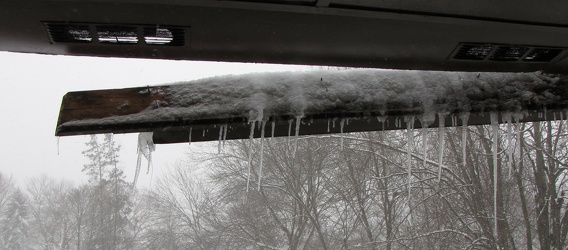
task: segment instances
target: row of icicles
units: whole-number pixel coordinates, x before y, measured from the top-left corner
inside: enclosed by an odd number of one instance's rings
[[[248,149],[248,161],[247,182],[246,187],[248,192],[250,188],[250,183],[251,169],[253,165],[252,160],[252,141],[257,122],[260,123],[260,152],[259,169],[257,190],[260,191],[262,176],[265,132],[266,120],[259,121],[255,120],[249,122],[250,126],[250,131]],[[499,125],[497,112],[490,112],[490,117],[492,133],[492,157],[494,168],[493,179],[494,187],[494,228],[497,233],[497,184],[498,180],[497,176],[498,152],[498,135]],[[407,184],[408,196],[408,210],[412,210],[410,205],[412,184],[412,148],[414,136],[414,130],[415,116],[405,116],[404,121],[400,118],[395,120],[396,126],[400,128],[403,122],[406,122],[407,134],[407,168],[408,180]],[[140,133],[138,140],[138,156],[134,182],[134,187],[138,178],[141,166],[141,158],[144,157],[148,162],[148,168],[147,172],[149,172],[151,164],[151,154],[155,150],[155,146],[152,140],[152,133]],[[441,178],[442,174],[445,142],[445,119],[446,115],[443,113],[437,113],[439,122],[438,126],[439,148],[437,176],[437,181],[441,183]],[[525,115],[522,113],[505,113],[502,117],[503,122],[506,123],[507,129],[506,139],[511,146],[512,141],[512,127],[513,119],[518,126],[519,120]],[[291,157],[295,158],[300,127],[303,116],[296,116],[295,121],[294,145]],[[219,134],[218,153],[220,153],[225,144],[228,129],[228,125],[224,124],[219,127]],[[462,163],[465,167],[467,138],[466,137],[466,129],[462,129]],[[349,118],[341,118],[339,123],[340,127],[340,149],[343,150],[343,132],[344,126],[349,124]],[[431,122],[424,122],[423,119],[419,119],[422,123],[422,137],[423,142],[427,141],[427,130]],[[508,172],[510,177],[512,169],[512,158],[513,152],[509,146],[507,152],[508,162]],[[468,126],[469,113],[463,113],[458,117],[461,119],[463,128]],[[423,143],[423,163],[426,165],[427,161],[426,153],[427,147],[427,143]],[[330,132],[330,122],[335,129],[335,123],[338,118],[328,119],[328,126],[327,131]],[[291,138],[291,132],[294,119],[289,120],[288,137]],[[377,117],[379,122],[383,124],[383,131],[386,120],[386,116]],[[272,121],[272,137],[274,137],[275,125],[275,121]],[[537,117],[546,119],[546,113],[539,113]],[[190,126],[189,133],[189,142],[191,145],[192,129]],[[457,117],[453,116],[452,121],[454,127],[457,123]],[[520,138],[520,131],[517,129],[517,138]],[[203,130],[204,136],[207,130]],[[560,118],[563,119],[561,112]]]

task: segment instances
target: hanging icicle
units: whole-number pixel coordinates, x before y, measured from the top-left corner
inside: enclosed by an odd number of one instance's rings
[[[271,125],[271,136],[270,141],[272,141],[273,137],[274,139],[275,133],[275,120],[273,119],[271,123],[272,127]]]
[[[225,137],[226,139],[227,127],[228,127],[225,123],[224,125],[220,125],[219,130],[218,150],[218,154],[222,153],[221,152],[222,145],[224,145]]]
[[[188,137],[189,145],[191,145],[192,139],[192,127],[190,127],[189,130],[189,136]]]
[[[148,161],[147,174],[149,173],[152,162],[152,157],[151,159],[152,154],[155,150],[155,145],[153,142],[153,132],[146,132],[138,134],[137,157],[137,161],[134,180],[133,182],[133,186],[136,185],[141,167],[141,158],[144,157]]]
[[[408,194],[409,210],[410,208],[411,191],[412,187],[412,157],[411,150],[413,146],[413,136],[414,120],[414,116],[408,116],[410,117],[405,117],[406,121],[407,133],[407,170],[408,178],[407,182],[408,186]]]
[[[378,116],[377,119],[380,124],[381,122],[382,127],[382,131],[386,130],[385,129],[385,125],[387,118],[387,116],[385,115],[380,115],[382,116]]]
[[[565,116],[565,126],[568,134],[568,111],[566,111]]]
[[[155,150],[155,145],[153,142],[153,134],[152,132],[148,132],[146,133],[140,133],[139,136],[138,144],[139,152],[140,153],[145,157],[148,162],[147,174],[148,174],[152,163],[152,154]]]
[[[498,184],[497,186],[498,180],[498,165],[497,167],[498,161],[497,153],[498,147],[497,148],[498,138],[498,131],[499,127],[498,120],[498,114],[495,112],[490,112],[490,116],[492,131],[492,143],[493,165],[493,169],[494,181],[493,185],[494,189],[494,202],[494,231],[497,237],[498,229],[498,223],[497,204]]]
[[[288,135],[287,140],[289,146],[290,144],[291,131],[292,127],[293,119],[290,119],[288,120],[289,124],[288,131]]]
[[[442,167],[444,154],[445,140],[445,115],[441,113],[438,113],[439,125],[438,131],[439,141],[439,146],[438,173],[438,174],[437,180],[439,184],[441,180],[442,171]]]
[[[428,112],[423,114],[420,120],[422,126],[421,133],[422,131],[423,157],[423,166],[426,167],[427,161],[427,148],[428,142],[427,138],[428,132],[428,128],[435,120],[435,113],[431,112]]]
[[[342,118],[340,122],[340,150],[343,151],[344,135],[343,136],[344,122],[345,122],[343,118]]]
[[[57,155],[60,155],[60,136],[57,136],[56,140],[57,148]]]
[[[301,120],[303,116],[296,116],[296,125],[295,130],[294,143],[293,154],[293,158],[295,158],[296,153],[297,149],[297,145],[298,141],[299,133],[301,122]]]
[[[247,192],[249,191],[250,183],[251,170],[252,162],[252,145],[254,133],[255,125],[256,124],[254,120],[249,122],[251,126],[250,129],[249,139],[248,152],[248,167],[247,178],[247,182],[246,186]]]
[[[467,158],[466,150],[467,144],[467,130],[468,122],[470,114],[469,112],[463,112],[460,114],[460,118],[462,121],[462,156],[463,166],[466,166]]]
[[[225,127],[222,140],[223,140],[223,145],[222,145],[224,149],[225,145],[227,136],[227,133],[229,128],[227,124],[224,125]]]
[[[507,125],[507,133],[506,137],[507,143],[507,156],[508,174],[508,178],[511,178],[512,170],[513,153],[512,144],[512,117],[510,114],[506,114],[502,116]]]
[[[421,129],[422,137],[423,156],[423,166],[426,167],[427,161],[427,141],[428,125],[424,125],[424,123]]]
[[[263,165],[263,161],[264,145],[265,129],[266,121],[262,121],[261,126],[261,143],[260,156],[259,171],[258,182],[258,186],[257,190],[260,191],[262,175]]]

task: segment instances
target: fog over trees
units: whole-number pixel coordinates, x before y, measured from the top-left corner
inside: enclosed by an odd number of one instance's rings
[[[496,133],[491,126],[445,128],[442,148],[438,129],[424,129],[357,133],[353,134],[280,138],[226,141],[219,153],[215,152],[189,152],[187,157],[192,159],[169,167],[166,174],[159,176],[150,190],[135,189],[116,166],[120,158],[120,146],[114,143],[111,135],[90,137],[83,153],[89,163],[81,166],[90,181],[77,186],[51,177],[39,176],[19,184],[9,176],[0,174],[0,249],[374,249],[566,249],[568,232],[567,185],[568,129],[566,121],[501,125]]]

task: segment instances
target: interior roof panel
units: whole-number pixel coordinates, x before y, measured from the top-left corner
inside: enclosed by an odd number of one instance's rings
[[[493,2],[484,0],[472,3],[463,1],[430,1],[428,5],[421,5],[419,1],[368,1],[320,0],[309,6],[290,1],[279,1],[278,5],[265,1],[158,0],[61,0],[57,1],[37,0],[0,1],[0,50],[18,52],[83,56],[150,58],[167,59],[300,64],[406,69],[469,71],[506,71],[515,72],[540,70],[563,73],[568,71],[567,49],[568,45],[568,15],[564,14],[568,4],[559,2],[551,3],[537,2],[529,4],[514,4],[510,1]],[[92,25],[122,24],[133,25],[173,25],[187,28],[186,45],[180,47],[105,44],[96,42],[76,44],[51,41],[44,22],[85,23]],[[471,43],[561,48],[562,52],[550,62],[526,62],[522,60],[511,62],[453,60],[451,56],[462,43]]]
[[[540,23],[547,24],[568,25],[568,16],[564,10],[568,10],[568,1],[554,1],[510,0],[502,0],[498,1],[486,0],[470,1],[472,0],[431,0],[427,1],[415,0],[408,0],[404,1],[394,0],[332,0],[330,5],[340,7],[366,8],[380,10],[388,10],[412,13],[427,13],[435,15],[461,16],[475,18],[482,18],[513,21],[528,23]]]

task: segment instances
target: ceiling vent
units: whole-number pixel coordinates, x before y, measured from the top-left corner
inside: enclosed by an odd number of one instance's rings
[[[484,45],[464,44],[458,51],[454,57],[455,59],[476,60],[484,60],[491,52],[495,47],[496,46],[490,45]]]
[[[525,45],[488,44],[463,43],[458,45],[458,46],[450,57],[452,59],[462,60],[483,61],[519,62],[537,62],[542,63],[551,62],[558,58],[567,48],[549,47],[545,47]]]
[[[547,62],[551,61],[561,53],[563,52],[563,49],[553,48],[534,48],[523,60],[523,61],[534,62]]]
[[[101,43],[122,44],[137,44],[138,40],[137,27],[135,26],[101,26],[97,25],[96,28],[98,41]]]
[[[526,54],[529,49],[528,47],[518,46],[499,46],[491,57],[490,60],[497,61],[518,61]]]
[[[53,43],[90,43],[93,39],[90,33],[89,26],[87,25],[76,24],[60,23],[47,23],[46,27]]]
[[[151,45],[162,45],[179,46],[183,46],[185,43],[185,29],[178,27],[151,26],[145,26],[143,30],[144,34],[145,43]]]
[[[114,44],[131,44],[129,45],[140,44],[162,46],[184,46],[186,43],[186,27],[176,26],[150,25],[100,24],[80,23],[46,22],[45,26],[53,43],[87,43]]]

